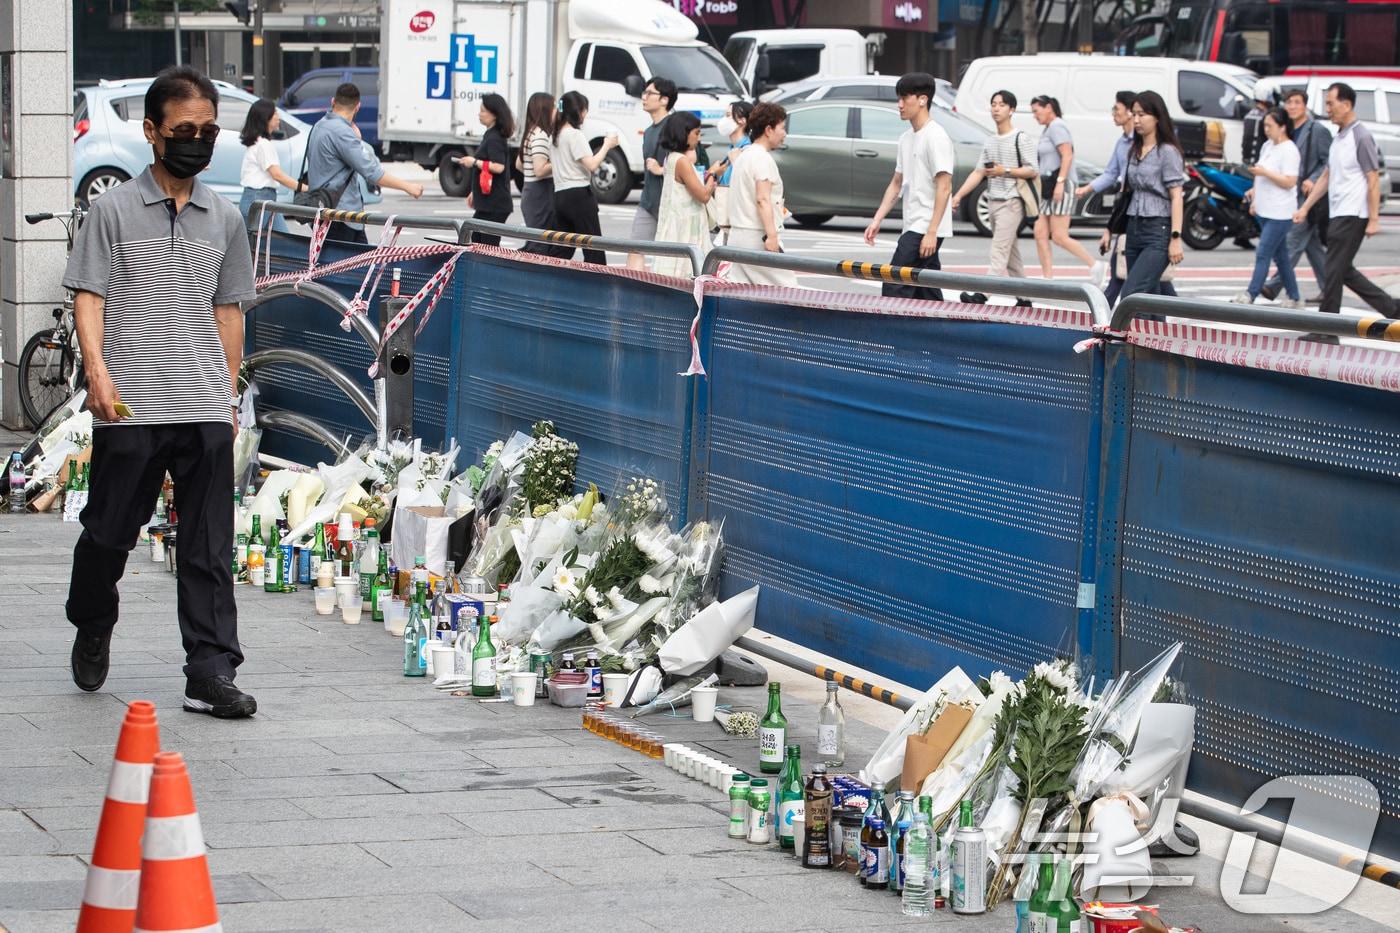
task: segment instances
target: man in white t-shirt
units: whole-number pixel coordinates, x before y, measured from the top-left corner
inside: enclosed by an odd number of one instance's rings
[[[883,222],[902,193],[903,228],[890,264],[930,270],[940,270],[939,250],[943,241],[952,235],[951,197],[955,155],[953,144],[947,133],[931,116],[929,108],[935,92],[935,78],[928,73],[913,73],[902,76],[896,86],[900,117],[910,123],[910,128],[900,138],[895,172],[872,221],[865,231],[865,241],[872,246]],[[886,282],[881,291],[885,296],[942,300],[941,289]]]
[[[1309,211],[1325,194],[1329,200],[1329,219],[1327,227],[1325,273],[1319,311],[1339,314],[1343,287],[1347,287],[1387,318],[1396,316],[1400,302],[1367,278],[1355,266],[1355,258],[1363,240],[1379,233],[1380,175],[1380,158],[1378,146],[1368,130],[1359,121],[1355,113],[1356,93],[1348,84],[1337,82],[1327,88],[1325,103],[1328,118],[1340,128],[1330,145],[1327,166],[1303,204],[1293,216],[1294,224],[1306,224]]]

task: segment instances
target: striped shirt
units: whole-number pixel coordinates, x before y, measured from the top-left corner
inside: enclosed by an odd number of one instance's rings
[[[550,158],[550,137],[544,130],[538,127],[533,127],[530,132],[525,144],[521,159],[523,176],[526,183],[536,182],[534,163],[535,157],[542,157],[547,164]]]
[[[1036,144],[1027,133],[1017,130],[1007,134],[993,134],[984,141],[980,163],[993,162],[1007,169],[1022,167],[1037,168]],[[990,200],[1008,200],[1018,197],[1015,178],[1008,176],[988,177],[986,181],[988,196]]]
[[[246,302],[255,296],[249,244],[239,210],[196,179],[188,203],[178,214],[147,168],[139,177],[112,190],[92,203],[90,214],[77,235],[62,284],[67,288],[94,293],[104,299],[102,357],[121,399],[135,415],[118,424],[230,422],[232,388],[228,364],[213,313],[213,306]]]

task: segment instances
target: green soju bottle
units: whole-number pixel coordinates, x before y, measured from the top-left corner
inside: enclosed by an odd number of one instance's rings
[[[1038,856],[1039,862],[1037,883],[1028,903],[1027,916],[1027,925],[1028,933],[1049,933],[1053,930],[1049,916],[1050,899],[1054,883],[1055,867],[1050,855]]]
[[[1057,859],[1054,874],[1054,886],[1047,908],[1047,930],[1051,933],[1081,933],[1081,912],[1073,895],[1071,869],[1067,859]]]
[[[780,695],[781,685],[775,682],[768,685],[768,709],[759,726],[759,753],[760,769],[762,773],[776,774],[782,771],[786,737],[787,721],[781,710]]]
[[[780,847],[789,850],[795,849],[796,824],[805,820],[804,799],[804,786],[802,781],[799,745],[790,744],[785,747],[785,759],[782,773],[778,783],[777,834]]]
[[[281,561],[282,554],[273,523],[269,523],[265,540],[266,554],[264,592],[281,593],[284,569]]]
[[[478,636],[472,652],[472,695],[478,697],[494,697],[497,693],[497,652],[491,638],[491,623],[495,620],[495,616],[482,616],[478,624]]]
[[[315,528],[315,535],[310,558],[310,575],[314,584],[319,575],[319,568],[324,558],[327,548],[325,529],[325,523],[317,522]]]
[[[379,561],[377,573],[373,582],[372,593],[371,620],[380,622],[384,620],[384,606],[392,598],[392,582],[388,570],[388,552],[386,548],[381,548],[379,552]]]
[[[408,618],[404,631],[404,677],[422,677],[426,675],[426,652],[427,633],[423,605],[422,587],[411,601]]]

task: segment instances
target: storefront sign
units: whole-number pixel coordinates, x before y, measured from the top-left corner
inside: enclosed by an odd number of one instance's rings
[[[928,31],[936,26],[930,7],[930,0],[884,0],[882,6],[883,10],[882,25],[886,28],[916,31]]]
[[[713,26],[729,26],[738,25],[739,0],[670,0],[675,9],[697,22]]]

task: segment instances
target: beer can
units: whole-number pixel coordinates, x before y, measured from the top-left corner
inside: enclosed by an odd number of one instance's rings
[[[548,653],[531,653],[530,658],[530,670],[536,673],[535,690],[536,698],[547,698],[546,681],[554,674],[552,655]]]
[[[986,911],[986,888],[987,838],[985,832],[979,827],[962,826],[958,828],[953,836],[951,844],[951,860],[952,882],[951,899],[953,912],[961,914],[980,914]]]
[[[297,549],[297,565],[298,569],[297,580],[301,585],[308,585],[312,583],[311,562],[312,547],[302,547]]]

